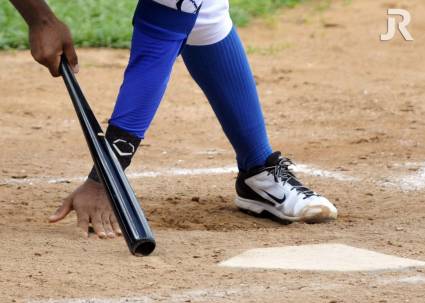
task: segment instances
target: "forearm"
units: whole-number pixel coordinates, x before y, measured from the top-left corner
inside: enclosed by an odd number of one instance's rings
[[[19,12],[29,26],[40,24],[47,24],[56,19],[55,15],[47,4],[44,0],[9,0]]]

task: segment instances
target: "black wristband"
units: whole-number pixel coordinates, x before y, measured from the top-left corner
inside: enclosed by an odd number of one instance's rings
[[[124,170],[129,166],[134,155],[137,150],[138,146],[140,145],[141,139],[113,125],[109,125],[106,131],[105,136],[118,160],[121,165],[122,169]],[[88,178],[96,182],[100,182],[98,175],[94,166],[93,166],[88,176]]]

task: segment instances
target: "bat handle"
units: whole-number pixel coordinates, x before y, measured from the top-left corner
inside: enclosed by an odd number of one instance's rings
[[[59,68],[59,70],[60,74],[64,77],[70,78],[74,77],[73,74],[73,73],[66,57],[63,53],[61,56],[61,58]]]

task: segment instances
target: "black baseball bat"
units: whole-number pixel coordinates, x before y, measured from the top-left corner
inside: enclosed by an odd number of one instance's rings
[[[105,187],[107,194],[128,246],[132,254],[137,255],[148,255],[154,251],[156,245],[154,238],[144,214],[132,188],[107,140],[80,87],[64,55],[62,57],[60,67],[60,71],[70,96],[80,123],[99,177]]]

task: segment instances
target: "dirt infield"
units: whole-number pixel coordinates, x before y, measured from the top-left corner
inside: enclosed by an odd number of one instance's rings
[[[363,273],[347,273],[228,269],[217,267],[217,263],[251,248],[321,243],[340,243],[425,261],[425,134],[425,19],[425,7],[421,0],[397,1],[375,1],[357,0],[350,4],[335,2],[323,11],[312,3],[283,13],[273,22],[258,22],[241,31],[254,69],[273,146],[306,168],[300,172],[302,180],[331,199],[339,207],[340,217],[336,222],[320,225],[295,224],[285,225],[263,218],[250,217],[238,211],[233,203],[235,175],[230,168],[234,166],[234,156],[207,102],[179,60],[165,99],[129,173],[158,240],[158,249],[152,257],[136,258],[129,255],[123,239],[105,241],[94,238],[83,240],[75,232],[75,215],[56,225],[49,225],[46,218],[79,183],[75,178],[86,174],[90,167],[90,157],[61,79],[51,79],[46,71],[35,63],[28,52],[0,52],[1,131],[0,212],[0,302],[25,302],[67,299],[103,298],[108,303],[118,298],[132,298],[133,302],[425,302],[425,269]],[[79,50],[81,71],[78,77],[95,112],[104,125],[111,111],[128,57],[126,50],[89,50]],[[390,42],[379,42],[379,34],[386,32],[386,11],[387,7],[402,7],[411,10],[413,20],[410,29],[415,41],[406,43],[399,37]],[[156,177],[136,175],[145,171],[158,172]],[[210,170],[193,173],[194,169],[218,168],[217,174]]]

